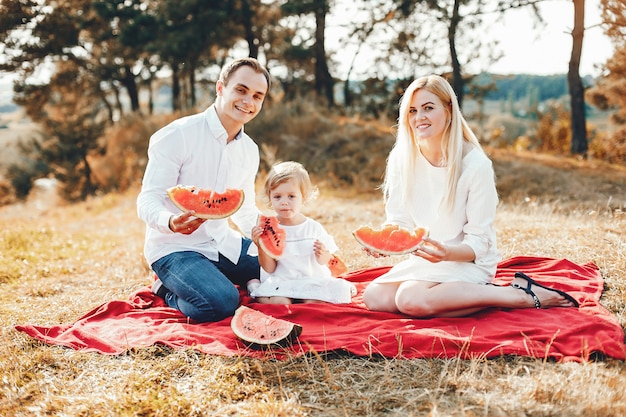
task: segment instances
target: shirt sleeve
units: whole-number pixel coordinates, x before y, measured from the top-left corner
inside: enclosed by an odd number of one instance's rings
[[[409,211],[410,205],[404,195],[403,185],[401,180],[402,176],[399,170],[399,163],[392,163],[392,158],[397,159],[394,152],[391,152],[388,164],[388,169],[386,173],[388,183],[390,187],[385,206],[385,211],[386,217],[385,224],[391,224],[400,226],[412,230],[415,226]]]
[[[175,141],[174,128],[166,127],[156,133],[152,136],[148,150],[148,161],[142,183],[142,187],[137,199],[137,210],[139,218],[145,222],[147,226],[164,233],[173,233],[169,228],[169,219],[175,213],[171,207],[167,205],[167,189],[176,185],[180,169],[183,150]]]
[[[463,229],[464,236],[463,242],[472,248],[475,254],[476,261],[488,254],[490,250],[490,246],[495,239],[495,232],[494,225],[498,198],[496,189],[494,172],[491,162],[487,160],[475,168],[472,175],[468,176],[469,184],[466,207],[467,222]]]

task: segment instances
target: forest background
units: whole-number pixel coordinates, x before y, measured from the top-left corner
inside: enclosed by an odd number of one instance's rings
[[[354,13],[345,23],[345,44],[357,46],[329,54],[326,50],[326,17],[341,2],[324,0],[279,1],[259,0],[218,1],[74,0],[47,4],[39,1],[4,0],[0,6],[0,69],[15,77],[13,99],[37,129],[24,134],[15,146],[8,147],[0,167],[2,203],[10,203],[27,196],[36,178],[46,177],[58,179],[65,199],[79,200],[100,191],[123,190],[138,181],[145,164],[145,152],[150,134],[173,118],[205,108],[214,98],[214,83],[221,66],[235,56],[256,56],[270,69],[275,81],[262,116],[248,127],[265,152],[265,162],[298,157],[314,174],[332,179],[334,185],[371,186],[380,182],[384,157],[391,144],[398,103],[404,87],[417,76],[435,72],[447,76],[454,88],[464,111],[486,146],[578,155],[622,164],[626,158],[625,121],[621,90],[624,54],[624,6],[619,2],[601,1],[603,28],[615,45],[615,53],[598,78],[582,78],[579,73],[584,26],[584,0],[575,0],[570,63],[563,75],[547,76],[471,74],[463,70],[479,62],[484,67],[498,60],[497,40],[480,36],[484,20],[516,7],[536,11],[537,22],[546,24],[537,7],[542,1],[437,1],[375,0],[351,2]],[[368,69],[350,67],[342,80],[332,75],[340,60],[354,63],[361,54],[373,57]],[[318,127],[309,131],[279,125],[285,119],[297,126],[299,118],[320,118]],[[7,128],[11,120],[1,122]]]

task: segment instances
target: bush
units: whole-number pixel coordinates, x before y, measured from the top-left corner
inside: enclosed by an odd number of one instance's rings
[[[603,160],[611,163],[622,164],[626,162],[626,128],[622,128],[611,134],[605,132],[597,133],[594,135],[589,144],[588,155],[593,158]]]
[[[92,179],[97,188],[102,191],[117,190],[123,191],[134,185],[139,184],[147,163],[147,150],[150,136],[157,130],[174,119],[176,115],[158,116],[147,118],[138,115],[129,115],[113,126],[108,128],[100,140],[104,153],[92,153],[88,158],[92,171]]]
[[[499,115],[491,116],[485,127],[486,136],[483,139],[491,146],[501,148],[507,148],[513,145],[519,137],[528,135],[529,127],[528,121],[524,121],[509,114],[501,114]]]
[[[390,128],[381,128],[379,123],[361,120],[357,117],[351,118],[332,115],[328,111],[303,100],[298,100],[286,103],[276,103],[272,106],[264,109],[262,114],[246,127],[247,132],[260,145],[262,153],[262,171],[266,171],[276,161],[295,160],[303,164],[312,175],[330,182],[334,187],[351,186],[358,190],[371,189],[378,186],[382,182],[387,156],[395,140],[394,136]]]

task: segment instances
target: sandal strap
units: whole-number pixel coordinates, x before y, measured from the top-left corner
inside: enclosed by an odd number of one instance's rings
[[[527,287],[525,288],[516,283],[513,283],[510,285],[514,288],[520,289],[521,290],[532,297],[534,302],[536,310],[541,308],[541,304],[539,299],[536,295],[531,289],[532,285],[530,282],[526,281],[527,283]]]

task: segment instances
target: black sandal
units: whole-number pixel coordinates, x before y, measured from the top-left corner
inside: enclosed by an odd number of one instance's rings
[[[539,309],[541,308],[541,304],[539,299],[536,295],[531,289],[533,285],[543,288],[550,291],[554,291],[569,301],[577,308],[579,307],[579,302],[570,295],[560,290],[547,287],[535,281],[522,272],[516,272],[515,275],[516,278],[521,278],[527,281],[527,286],[525,288],[516,283],[512,283],[511,286],[515,288],[520,289],[532,297],[535,305],[535,308]]]

